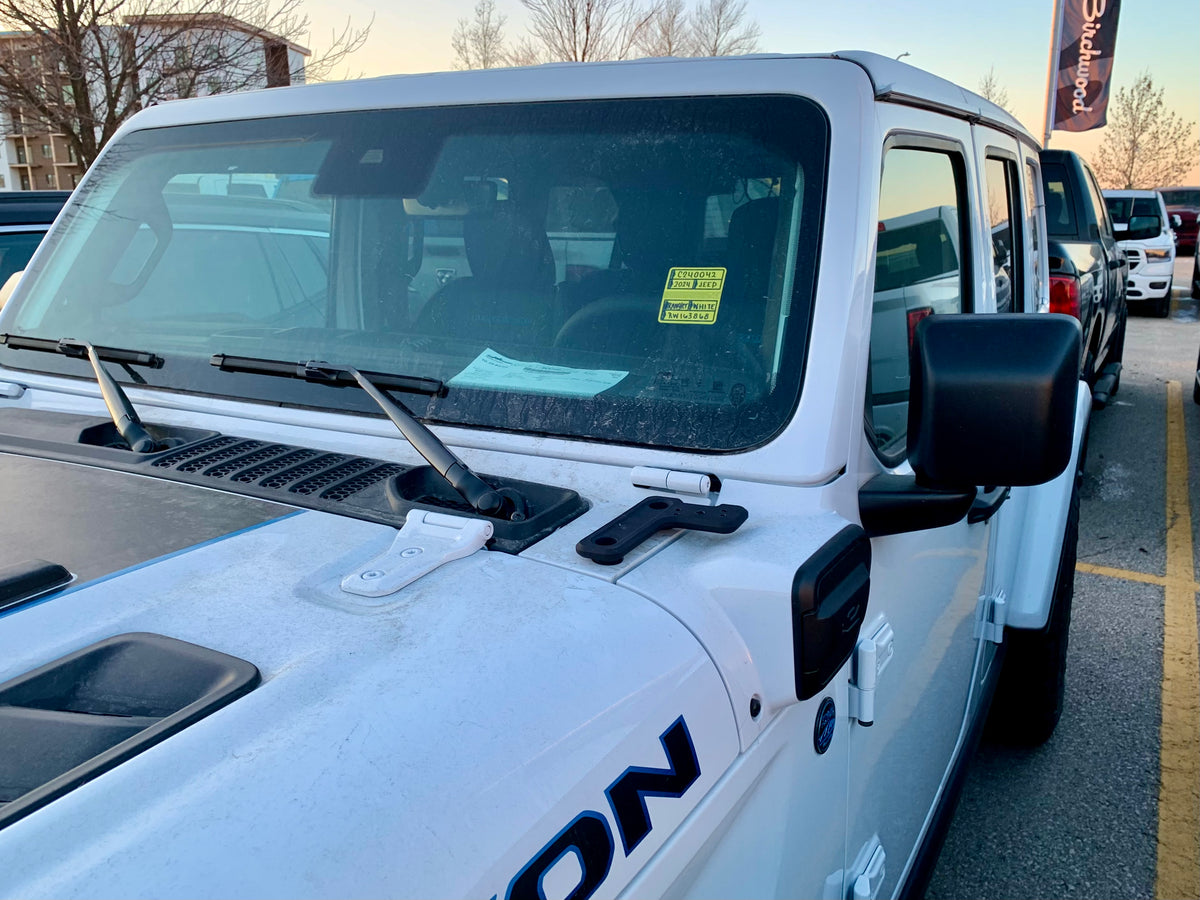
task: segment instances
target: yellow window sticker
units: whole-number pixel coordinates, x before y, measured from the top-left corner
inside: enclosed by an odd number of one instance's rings
[[[704,268],[672,267],[669,271],[661,303],[658,322],[668,324],[691,324],[710,325],[716,323],[726,272],[726,268]]]

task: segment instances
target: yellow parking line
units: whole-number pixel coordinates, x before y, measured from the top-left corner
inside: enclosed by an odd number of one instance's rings
[[[1195,592],[1200,591],[1200,584],[1189,577],[1178,579],[1169,576],[1165,577],[1137,571],[1080,562],[1076,564],[1076,571],[1079,572],[1164,587],[1169,583],[1173,584],[1186,591]]]
[[[1167,385],[1166,545],[1166,576],[1164,580],[1164,626],[1160,774],[1156,897],[1165,900],[1200,897],[1200,658],[1198,648],[1194,562],[1188,491],[1188,471],[1181,384],[1172,380]]]

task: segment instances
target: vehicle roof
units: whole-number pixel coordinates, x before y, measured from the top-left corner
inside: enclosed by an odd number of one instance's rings
[[[70,191],[0,191],[0,225],[47,224],[52,223],[70,195]]]
[[[684,95],[677,88],[681,74],[719,69],[722,83],[732,95],[739,92],[739,74],[761,76],[761,66],[785,67],[795,79],[781,79],[779,84],[795,84],[795,93],[803,93],[805,72],[814,72],[813,60],[843,60],[865,73],[878,100],[927,107],[972,120],[986,120],[1039,145],[1019,121],[1002,108],[951,82],[897,60],[864,51],[841,51],[829,54],[768,54],[715,58],[663,58],[591,63],[555,63],[532,67],[382,76],[377,78],[268,89],[162,103],[138,113],[122,127],[121,132],[182,124],[339,111],[433,105],[452,105],[539,100],[663,96],[662,84],[671,81],[670,95]],[[759,84],[760,78],[747,78],[747,84]]]
[[[1107,197],[1109,196],[1116,197],[1154,197],[1159,195],[1159,189],[1103,189],[1102,194]]]

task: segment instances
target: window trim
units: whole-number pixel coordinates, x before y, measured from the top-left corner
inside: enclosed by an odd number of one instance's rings
[[[994,160],[1005,164],[1005,186],[1009,209],[1010,229],[1019,231],[1019,240],[1012,240],[1014,282],[1012,286],[1013,298],[1020,301],[1021,309],[1012,308],[1009,312],[1027,312],[1026,306],[1025,235],[1025,212],[1022,207],[1024,200],[1023,184],[1020,173],[1022,161],[1019,155],[1005,148],[987,144],[984,149],[984,163],[982,170],[984,188],[987,189],[987,161]],[[989,233],[993,224],[989,216]]]
[[[956,200],[959,210],[959,253],[962,314],[974,312],[974,242],[971,232],[972,192],[967,161],[971,151],[963,141],[916,131],[898,129],[889,132],[885,137],[881,149],[878,175],[876,201],[881,194],[886,156],[890,151],[898,149],[920,150],[944,154],[950,158],[956,185]],[[868,344],[866,383],[866,393],[864,397],[863,417],[867,442],[875,456],[886,469],[895,469],[908,459],[907,443],[893,454],[885,454],[876,439],[871,398],[871,362]],[[877,235],[872,235],[871,267],[865,284],[873,287],[875,265],[877,254]]]
[[[1023,192],[1032,187],[1034,204],[1028,214],[1034,218],[1035,231],[1030,233],[1028,248],[1032,252],[1033,264],[1027,274],[1034,276],[1034,307],[1027,312],[1038,312],[1048,309],[1048,277],[1049,231],[1045,215],[1046,201],[1041,162],[1036,150],[1031,152],[1027,149],[1021,154],[1022,186]],[[1043,241],[1038,243],[1039,236]]]

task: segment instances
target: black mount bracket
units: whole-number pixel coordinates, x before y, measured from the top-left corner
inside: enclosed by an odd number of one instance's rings
[[[642,501],[577,543],[576,553],[601,565],[618,565],[626,555],[658,531],[675,528],[722,534],[734,533],[746,520],[749,514],[744,507],[727,504],[708,506],[689,503],[672,497],[654,496]]]

